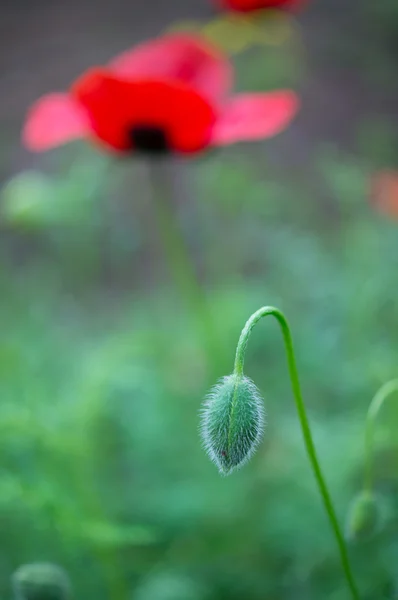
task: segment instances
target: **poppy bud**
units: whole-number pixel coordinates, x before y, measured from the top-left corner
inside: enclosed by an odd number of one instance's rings
[[[349,540],[354,541],[363,541],[373,536],[379,528],[381,523],[381,513],[380,502],[372,491],[363,490],[352,501],[348,514],[346,524],[346,535]]]
[[[264,412],[263,401],[257,388],[253,382],[243,375],[235,373],[224,378],[212,388],[205,401],[202,413],[201,432],[205,448],[210,458],[216,465],[221,473],[225,475],[229,474],[249,460],[261,439],[264,427]]]
[[[71,597],[71,586],[69,578],[66,572],[60,567],[54,564],[48,563],[32,563],[23,565],[16,570],[12,577],[12,584],[15,600],[69,600]]]

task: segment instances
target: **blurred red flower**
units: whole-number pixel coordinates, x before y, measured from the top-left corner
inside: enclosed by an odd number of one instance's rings
[[[271,9],[292,9],[302,4],[306,0],[215,0],[217,5],[221,8],[242,12],[251,12],[256,10]]]
[[[372,177],[371,184],[371,202],[375,208],[384,214],[395,219],[398,219],[398,171],[390,170],[385,170],[377,173]]]
[[[82,137],[103,143],[107,149],[119,152],[141,151],[154,153],[169,151],[186,154],[198,152],[212,146],[221,146],[240,141],[271,137],[286,128],[298,110],[298,98],[292,91],[284,90],[266,93],[230,95],[233,79],[233,69],[227,58],[198,37],[186,34],[171,34],[141,44],[117,57],[105,67],[90,69],[73,83],[68,93],[53,93],[40,98],[29,111],[22,135],[25,146],[32,151],[40,152]]]

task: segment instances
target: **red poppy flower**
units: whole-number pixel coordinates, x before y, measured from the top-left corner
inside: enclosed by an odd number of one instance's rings
[[[300,5],[304,0],[215,0],[217,5],[221,8],[242,12],[250,12],[265,9],[290,9]]]
[[[259,94],[246,94],[229,97],[232,83],[232,68],[227,59],[199,38],[176,33],[144,43],[118,57],[105,67],[92,69],[83,74],[71,87],[68,93],[54,93],[43,97],[34,104],[28,115],[23,132],[23,142],[29,150],[40,152],[78,138],[84,137],[99,141],[111,150],[122,152],[132,151],[157,152],[171,151],[186,154],[198,152],[208,147],[225,145],[240,141],[258,139],[273,136],[285,128],[297,112],[298,100],[292,91],[281,91]]]

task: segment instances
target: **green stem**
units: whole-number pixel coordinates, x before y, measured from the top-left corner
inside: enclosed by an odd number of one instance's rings
[[[202,287],[197,277],[195,265],[192,259],[191,254],[176,218],[173,206],[174,186],[172,179],[172,171],[173,165],[168,158],[153,160],[149,163],[149,175],[153,190],[151,195],[158,227],[168,264],[176,285],[178,292],[187,303],[197,320],[198,333],[202,338],[209,357],[213,356],[216,351],[217,343],[215,325],[209,311],[207,301]]]
[[[352,573],[347,549],[344,538],[341,532],[332,500],[318,460],[304,403],[301,392],[292,339],[288,323],[283,313],[274,307],[262,307],[250,317],[242,331],[238,344],[236,354],[234,372],[239,375],[243,375],[244,358],[249,337],[252,330],[256,324],[262,317],[273,316],[279,323],[282,333],[286,351],[289,372],[293,393],[306,450],[325,509],[338,546],[343,569],[353,600],[359,600],[359,594]]]
[[[374,436],[374,432],[376,419],[385,401],[393,392],[398,390],[398,378],[385,383],[378,391],[377,391],[370,404],[367,412],[365,430],[365,464],[364,485],[364,489],[371,491],[373,486],[374,473],[373,472]]]

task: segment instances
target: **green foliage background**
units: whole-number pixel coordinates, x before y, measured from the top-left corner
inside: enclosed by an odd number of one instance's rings
[[[377,169],[397,166],[398,150],[392,115],[358,116],[350,149],[320,140],[309,152],[307,162],[277,160],[297,134],[296,123],[279,138],[263,144],[213,153],[195,162],[177,164],[179,186],[172,208],[190,248],[214,324],[213,352],[206,348],[193,311],[173,282],[156,225],[144,163],[138,159],[117,164],[82,145],[73,145],[42,158],[42,172],[26,172],[2,189],[0,352],[0,546],[0,596],[10,597],[9,576],[23,562],[50,560],[62,564],[72,576],[77,598],[159,600],[344,599],[348,597],[335,546],[307,462],[294,409],[280,333],[273,322],[263,321],[252,334],[247,357],[247,372],[265,395],[268,424],[263,444],[248,466],[229,478],[221,478],[199,445],[198,416],[201,400],[215,379],[231,372],[236,342],[246,318],[262,304],[275,304],[285,312],[292,326],[303,390],[319,453],[341,522],[362,482],[364,415],[372,396],[382,383],[397,376],[397,325],[398,248],[397,221],[376,211],[369,201],[370,178]],[[397,443],[398,403],[393,401],[383,413],[377,437],[377,489],[390,507],[386,527],[369,541],[349,546],[363,600],[398,597]],[[310,56],[296,70],[289,53],[256,48],[237,59],[240,86],[251,89],[289,85],[305,87]],[[393,0],[377,12],[369,1],[361,13],[365,23],[376,22],[383,35],[371,60],[364,48],[362,64],[356,66],[361,76],[371,77],[374,61],[392,76],[396,62],[389,46],[398,19]]]

